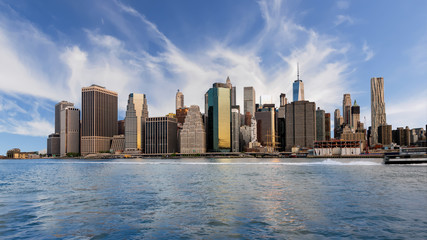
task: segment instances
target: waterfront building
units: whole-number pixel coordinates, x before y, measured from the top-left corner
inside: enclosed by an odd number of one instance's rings
[[[22,151],[18,148],[13,148],[15,149],[8,150],[7,153],[7,158],[14,159],[24,159],[39,158],[39,156],[37,152],[20,152]]]
[[[293,86],[293,101],[304,101],[304,86],[303,81],[299,79],[299,64],[297,67],[297,80],[294,81]]]
[[[240,128],[240,141],[241,149],[245,151],[247,151],[259,146],[259,144],[257,140],[257,123],[255,118],[253,117],[251,120],[251,124],[242,126]]]
[[[240,107],[238,106],[232,106],[231,109],[231,119],[232,117],[231,123],[232,127],[231,125],[231,151],[234,152],[240,152],[240,146],[239,142],[240,134]]]
[[[400,127],[399,126],[396,130],[392,130],[392,142],[393,142],[400,146],[410,146],[411,142],[411,131],[408,126],[406,128]]]
[[[119,120],[118,123],[118,133],[116,134],[120,135],[124,135],[125,133],[125,120]]]
[[[371,79],[371,134],[371,138],[370,144],[373,145],[379,143],[378,136],[378,127],[382,125],[386,125],[386,114],[385,110],[384,91],[384,79],[381,77],[375,77]]]
[[[60,122],[61,120],[60,129],[60,155],[65,157],[68,153],[72,153],[79,154],[80,152],[80,110],[76,108],[72,107],[67,107],[60,111]]]
[[[343,97],[343,120],[345,125],[351,126],[352,123],[351,118],[351,98],[350,94],[344,94]]]
[[[304,101],[293,101],[295,102],[288,103],[285,107],[285,117],[286,139],[286,150],[289,151],[294,147],[307,148],[312,148],[314,142],[316,138],[316,107],[314,102]]]
[[[114,135],[112,139],[111,150],[114,153],[121,153],[125,151],[125,135],[123,134],[119,134],[121,135]]]
[[[173,153],[177,152],[177,122],[176,118],[164,117],[152,117],[146,119],[145,126],[145,132],[146,130],[145,139],[145,153],[150,154],[160,154]]]
[[[180,132],[180,153],[194,154],[195,153],[206,153],[206,134],[202,116],[200,112],[199,106],[195,105],[191,105],[186,114],[185,120],[181,131]]]
[[[361,146],[362,151],[364,148],[365,150],[366,144],[366,132],[364,129],[360,129],[360,128],[355,132],[351,130],[350,126],[346,125],[345,125],[340,136],[341,141],[342,140],[355,141],[359,141]]]
[[[360,141],[350,140],[330,140],[328,141],[318,141],[314,142],[314,155],[317,156],[349,156],[360,155],[362,148],[361,143]]]
[[[325,140],[331,140],[331,118],[330,113],[325,113]]]
[[[231,148],[231,91],[227,84],[219,83],[214,83],[212,88],[208,89],[208,106],[207,147],[208,151],[217,152],[229,152]]]
[[[360,121],[360,108],[355,99],[353,106],[351,108],[351,127],[353,131],[355,131],[357,130],[358,124]]]
[[[257,122],[257,135],[258,141],[263,147],[267,147],[270,151],[274,151],[276,148],[278,143],[276,141],[276,131],[275,124],[276,120],[275,111],[275,104],[264,104],[262,108],[255,113],[255,117]]]
[[[320,107],[318,107],[316,111],[316,140],[318,141],[322,141],[326,140],[325,131],[325,111],[320,109]]]
[[[378,143],[382,144],[383,145],[390,145],[392,142],[392,126],[390,125],[382,125],[377,128],[378,137]]]
[[[184,108],[184,97],[183,93],[179,91],[179,88],[176,94],[176,109],[179,109]]]
[[[57,133],[59,134],[61,130],[61,125],[60,115],[61,111],[67,107],[73,107],[74,105],[73,103],[66,101],[61,101],[55,105],[55,133]]]
[[[117,133],[117,121],[118,95],[116,92],[108,90],[103,87],[94,84],[89,87],[82,87],[82,123],[81,146],[81,152],[83,156],[91,153],[96,153],[110,150],[112,137]]]
[[[131,93],[129,95],[127,108],[125,120],[125,151],[139,151],[144,152],[145,142],[145,122],[149,115],[148,110],[148,106],[146,96],[145,94],[141,94]]]
[[[245,113],[245,116],[248,111],[250,114],[250,118],[254,117],[255,115],[256,108],[255,107],[255,102],[256,96],[255,91],[253,87],[244,87],[244,115]]]
[[[47,141],[47,155],[50,156],[59,156],[60,154],[60,134],[58,133],[53,133],[49,135]]]

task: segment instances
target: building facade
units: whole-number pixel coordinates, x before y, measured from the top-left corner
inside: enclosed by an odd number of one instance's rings
[[[80,110],[76,108],[72,107],[67,107],[61,111],[60,116],[61,122],[60,127],[61,125],[60,132],[60,155],[63,156],[68,155],[66,154],[71,153],[80,154]]]
[[[240,127],[241,123],[240,116],[240,107],[238,106],[232,106],[231,109],[231,119],[232,117],[231,124],[231,141],[232,139],[231,150],[233,152],[240,152],[240,146],[239,142],[240,134]]]
[[[177,123],[176,118],[162,117],[152,117],[146,119],[145,126],[145,132],[146,130],[145,139],[145,153],[150,154],[164,154],[173,153],[177,152]]]
[[[215,83],[212,88],[208,92],[208,110],[207,143],[207,147],[208,151],[217,152],[226,152],[231,150],[231,91],[226,84],[219,83]]]
[[[325,140],[327,141],[331,140],[331,118],[330,113],[325,113]]]
[[[206,153],[206,134],[202,116],[200,112],[199,106],[193,105],[188,109],[182,129],[180,133],[180,153],[190,154],[201,153]]]
[[[147,100],[145,94],[141,94],[131,93],[129,95],[127,108],[125,120],[125,151],[139,151],[144,152],[145,142],[145,122],[148,117],[148,107]]]
[[[176,94],[176,109],[179,109],[184,107],[185,106],[184,103],[184,97],[183,93],[179,91],[179,88],[178,91]]]
[[[255,108],[255,102],[256,96],[255,91],[253,87],[244,87],[244,113],[242,114],[246,114],[248,111],[250,114],[250,118],[254,117],[256,109]]]
[[[112,137],[117,133],[117,126],[118,114],[117,110],[118,106],[118,95],[116,92],[108,90],[103,87],[96,85],[92,85],[89,87],[82,87],[82,118],[81,151],[82,155],[86,155],[92,153],[104,152],[110,150]]]
[[[384,145],[390,145],[392,142],[392,126],[390,125],[382,125],[377,128],[378,135],[378,143]]]
[[[60,115],[61,111],[67,107],[73,107],[74,105],[73,103],[65,101],[61,101],[55,105],[55,133],[57,133],[59,134],[61,130],[61,124]]]
[[[353,131],[356,131],[358,127],[358,123],[360,122],[360,108],[355,99],[353,106],[351,108],[351,127]]]
[[[316,137],[316,107],[314,102],[304,101],[295,101],[290,103],[285,106],[285,116],[286,138],[286,151],[291,151],[292,147],[308,148],[312,148]]]
[[[379,143],[378,136],[378,127],[382,125],[386,125],[386,114],[385,110],[384,91],[384,79],[381,77],[375,77],[371,79],[371,139],[370,144],[373,145]]]
[[[50,156],[60,156],[60,134],[56,133],[55,133],[48,135],[47,144],[47,155]]]
[[[276,129],[275,125],[276,121],[275,114],[275,109],[274,104],[264,104],[263,108],[256,112],[255,116],[257,123],[257,139],[260,144],[264,147],[270,147],[272,152],[276,148],[278,144],[276,141]]]
[[[342,106],[343,114],[343,120],[345,125],[351,126],[352,121],[351,118],[351,98],[350,94],[344,94],[343,97],[343,108]]]
[[[319,141],[324,141],[326,140],[325,131],[325,111],[320,109],[319,106],[318,109],[316,111],[316,140]]]

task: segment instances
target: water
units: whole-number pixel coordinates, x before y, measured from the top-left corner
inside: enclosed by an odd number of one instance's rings
[[[138,239],[142,238],[181,239],[225,239],[236,238],[251,239],[255,238],[286,239],[427,239],[427,165],[390,166],[382,165],[379,160],[371,159],[195,159],[169,160],[148,159],[123,160],[0,160],[0,239],[54,239],[58,238],[75,239]]]

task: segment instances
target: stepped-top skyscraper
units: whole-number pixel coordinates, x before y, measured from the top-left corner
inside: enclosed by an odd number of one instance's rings
[[[148,117],[148,109],[147,100],[145,94],[141,94],[131,93],[129,96],[126,114],[125,121],[125,149],[129,151],[144,151],[145,143],[144,144],[145,136],[145,121]]]
[[[253,87],[244,87],[244,113],[242,114],[246,114],[248,112],[250,113],[251,117],[254,117],[255,111],[255,100],[256,96],[255,91]]]
[[[299,79],[299,65],[297,65],[297,80],[294,81],[293,86],[293,101],[303,101],[304,99],[304,85],[302,81],[302,80]]]
[[[378,143],[378,127],[386,124],[385,102],[384,99],[384,81],[383,77],[375,77],[371,79],[371,145],[374,145]]]
[[[81,152],[83,156],[90,153],[97,153],[110,150],[110,145],[112,137],[117,133],[118,107],[118,95],[116,92],[108,90],[103,87],[94,84],[89,87],[82,87],[82,125]]]
[[[179,109],[184,108],[184,97],[183,93],[179,91],[179,88],[176,94],[176,109]]]

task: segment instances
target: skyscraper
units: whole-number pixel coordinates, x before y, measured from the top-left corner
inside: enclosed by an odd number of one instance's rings
[[[141,94],[131,93],[129,95],[127,108],[125,120],[125,149],[128,151],[144,151],[145,143],[144,144],[145,138],[145,121],[148,116],[148,107],[147,100],[145,94]]]
[[[344,94],[343,97],[343,116],[344,124],[350,126],[351,126],[352,123],[351,118],[351,98],[350,94]]]
[[[212,88],[208,89],[208,118],[207,147],[209,151],[217,152],[222,151],[231,151],[231,90],[226,84],[220,83],[215,83]]]
[[[184,107],[184,97],[183,93],[179,91],[179,88],[176,94],[176,109],[179,109]]]
[[[146,119],[145,152],[145,153],[149,154],[168,153],[175,153],[177,150],[177,123],[176,118],[164,117],[152,117]]]
[[[384,92],[384,79],[381,77],[371,78],[371,138],[370,145],[374,145],[378,143],[378,127],[382,125],[386,125],[386,115],[385,111]]]
[[[80,110],[76,108],[72,107],[65,107],[60,113],[61,125],[60,123],[61,128],[60,133],[60,155],[63,156],[67,155],[67,153],[76,153],[76,154],[80,153]]]
[[[330,113],[325,113],[325,140],[327,141],[331,140],[331,117]]]
[[[320,109],[319,106],[318,109],[316,111],[316,140],[319,141],[324,141],[326,140],[325,131],[325,111]]]
[[[117,132],[117,125],[118,115],[117,111],[118,105],[118,95],[116,92],[108,90],[103,87],[94,84],[89,87],[82,87],[82,126],[81,151],[82,155],[104,151],[110,151],[110,143],[112,138]]]
[[[193,105],[188,109],[182,129],[180,133],[180,153],[206,153],[206,134],[201,113],[198,105]]]
[[[244,87],[244,113],[245,115],[248,111],[250,113],[251,117],[254,117],[255,109],[255,97],[256,99],[255,91],[253,87]]]
[[[335,139],[339,139],[340,136],[341,126],[343,123],[343,118],[340,114],[340,110],[338,109],[337,108],[334,112],[334,137]]]
[[[275,109],[275,104],[264,104],[262,109],[260,109],[255,113],[255,117],[257,122],[257,135],[258,141],[262,146],[271,148],[268,151],[274,151],[277,146],[276,137],[276,129],[275,122],[276,124]]]
[[[239,152],[240,144],[239,145],[240,129],[240,122],[241,124],[240,117],[240,107],[238,106],[232,106],[231,109],[231,119],[232,117],[231,125],[232,123],[231,132],[231,137],[232,143],[231,141],[232,152]]]
[[[73,107],[74,105],[73,103],[65,101],[61,101],[55,105],[55,133],[57,133],[59,134],[61,130],[61,125],[60,127],[61,122],[60,117],[60,112],[67,107]]]
[[[286,150],[289,151],[294,147],[306,147],[311,148],[314,146],[314,142],[316,138],[316,107],[314,102],[304,101],[293,101],[295,102],[288,103],[285,107],[285,117],[286,139]]]
[[[302,81],[302,80],[299,79],[299,65],[297,65],[297,80],[294,81],[293,86],[293,101],[303,101],[304,99],[304,85]]]
[[[357,129],[358,123],[360,120],[360,108],[355,99],[353,106],[351,108],[351,127],[355,132]]]

